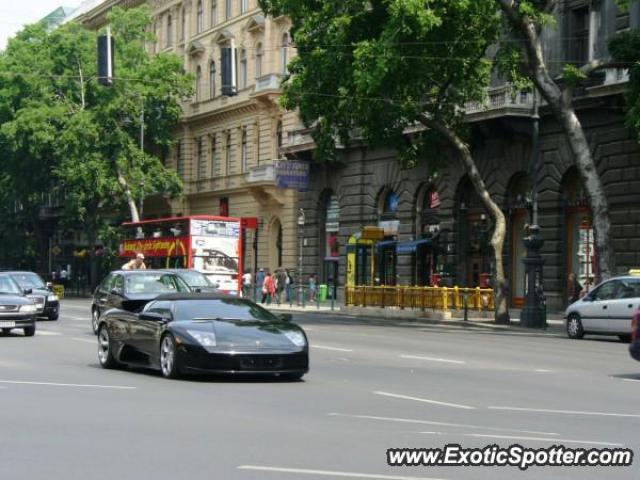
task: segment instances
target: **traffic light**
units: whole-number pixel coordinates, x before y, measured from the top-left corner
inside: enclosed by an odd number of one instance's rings
[[[109,29],[108,27],[106,35],[100,35],[97,42],[98,82],[105,86],[112,86],[114,81],[114,41]]]

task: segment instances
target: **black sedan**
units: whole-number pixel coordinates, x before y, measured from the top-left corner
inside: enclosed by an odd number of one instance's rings
[[[218,291],[217,286],[212,283],[207,276],[197,270],[183,269],[167,269],[166,271],[177,275],[195,292],[214,293]]]
[[[291,322],[291,315],[276,316],[249,300],[218,294],[189,293],[162,295],[146,305],[142,312],[137,313],[116,309],[108,311],[100,318],[98,336],[98,359],[103,368],[114,368],[124,364],[160,369],[164,377],[174,378],[186,373],[239,374],[260,374],[273,375],[289,379],[300,379],[308,370],[309,364],[307,339],[303,330]]]
[[[36,313],[38,308],[34,302],[26,296],[23,291],[10,275],[6,274],[0,274],[0,331],[5,335],[9,334],[12,329],[18,328],[24,331],[25,336],[33,336],[36,331]]]
[[[39,275],[33,272],[25,271],[9,271],[5,273],[10,275],[22,289],[32,291],[28,295],[36,304],[38,308],[37,316],[41,317],[45,317],[51,320],[58,320],[60,309],[59,298],[50,288],[50,283],[48,286]]]
[[[139,312],[147,303],[163,293],[186,293],[191,291],[190,287],[178,276],[174,273],[160,270],[123,270],[111,272],[100,284],[95,290],[91,307],[92,321],[92,330],[97,334],[98,322],[101,315],[112,307],[133,312]]]

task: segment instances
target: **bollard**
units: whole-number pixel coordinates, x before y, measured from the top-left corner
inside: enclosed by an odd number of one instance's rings
[[[463,319],[465,322],[468,321],[468,291],[465,287],[463,295],[464,305],[464,317]]]

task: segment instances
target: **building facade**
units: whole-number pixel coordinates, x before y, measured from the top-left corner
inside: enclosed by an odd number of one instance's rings
[[[145,3],[151,7],[154,19],[153,31],[157,40],[147,46],[152,53],[171,52],[183,58],[185,71],[192,73],[195,79],[194,95],[184,103],[182,120],[175,130],[175,146],[164,163],[178,172],[184,184],[184,195],[174,202],[159,198],[145,199],[144,218],[201,214],[240,217],[257,217],[259,222],[258,234],[250,233],[247,264],[254,265],[256,255],[258,267],[274,270],[279,267],[294,268],[297,262],[296,222],[297,218],[297,190],[278,187],[278,151],[284,141],[284,124],[289,124],[292,113],[286,113],[279,107],[280,81],[286,73],[287,63],[294,53],[289,40],[290,21],[284,17],[274,19],[264,17],[255,0],[107,0],[80,19],[91,28],[99,28],[105,24],[108,11],[115,6],[132,7]],[[224,59],[225,52],[232,52],[231,63]],[[225,69],[232,65],[235,70],[225,77]]]
[[[313,165],[311,188],[299,201],[307,213],[305,271],[320,272],[322,282],[336,281],[340,287],[348,284],[487,286],[492,269],[491,222],[456,156],[444,146],[435,148],[413,168],[402,170],[393,151],[372,150],[360,145],[341,151],[341,161],[332,165]],[[503,209],[508,223],[504,260],[512,307],[523,306],[525,282],[523,265],[525,225],[530,222],[532,181],[531,148],[533,95],[517,91],[496,79],[484,102],[467,106],[467,120],[471,128],[471,150],[491,195]],[[584,286],[597,280],[597,261],[590,208],[564,134],[549,110],[542,104],[540,127],[541,169],[538,173],[539,219],[544,239],[544,285],[548,308],[559,309],[566,305],[568,273],[575,272]],[[630,131],[624,124],[624,95],[628,78],[625,70],[609,69],[597,74],[577,93],[576,108],[588,138],[610,204],[613,245],[620,274],[640,265],[640,154],[636,132]],[[564,63],[582,64],[597,58],[608,58],[607,41],[617,32],[640,26],[640,5],[636,2],[628,12],[620,11],[613,0],[593,1],[561,1],[556,11],[557,27],[544,32],[546,58],[556,75]],[[283,152],[292,156],[306,156],[314,148],[307,131],[301,126],[291,132]]]

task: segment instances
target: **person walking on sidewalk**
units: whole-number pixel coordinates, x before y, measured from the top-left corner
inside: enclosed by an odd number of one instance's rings
[[[263,268],[260,268],[256,276],[256,299],[261,297],[260,296],[262,295],[262,290],[264,282],[265,277],[265,273]]]
[[[568,297],[568,304],[570,305],[577,301],[580,298],[583,288],[577,279],[576,273],[569,273],[567,289]]]
[[[309,278],[309,301],[313,303],[316,299],[317,289],[317,283],[316,279],[315,274],[311,274]]]
[[[251,289],[252,281],[252,275],[250,271],[245,269],[245,273],[244,273],[242,278],[243,282],[243,288],[242,292],[243,298],[249,298]]]
[[[286,286],[286,280],[287,278],[284,270],[281,266],[276,273],[276,297],[278,305],[281,303],[282,294],[285,290]]]
[[[262,289],[263,296],[262,297],[262,303],[264,304],[266,300],[267,305],[270,305],[274,296],[276,292],[275,280],[273,276],[267,271],[264,281]]]

